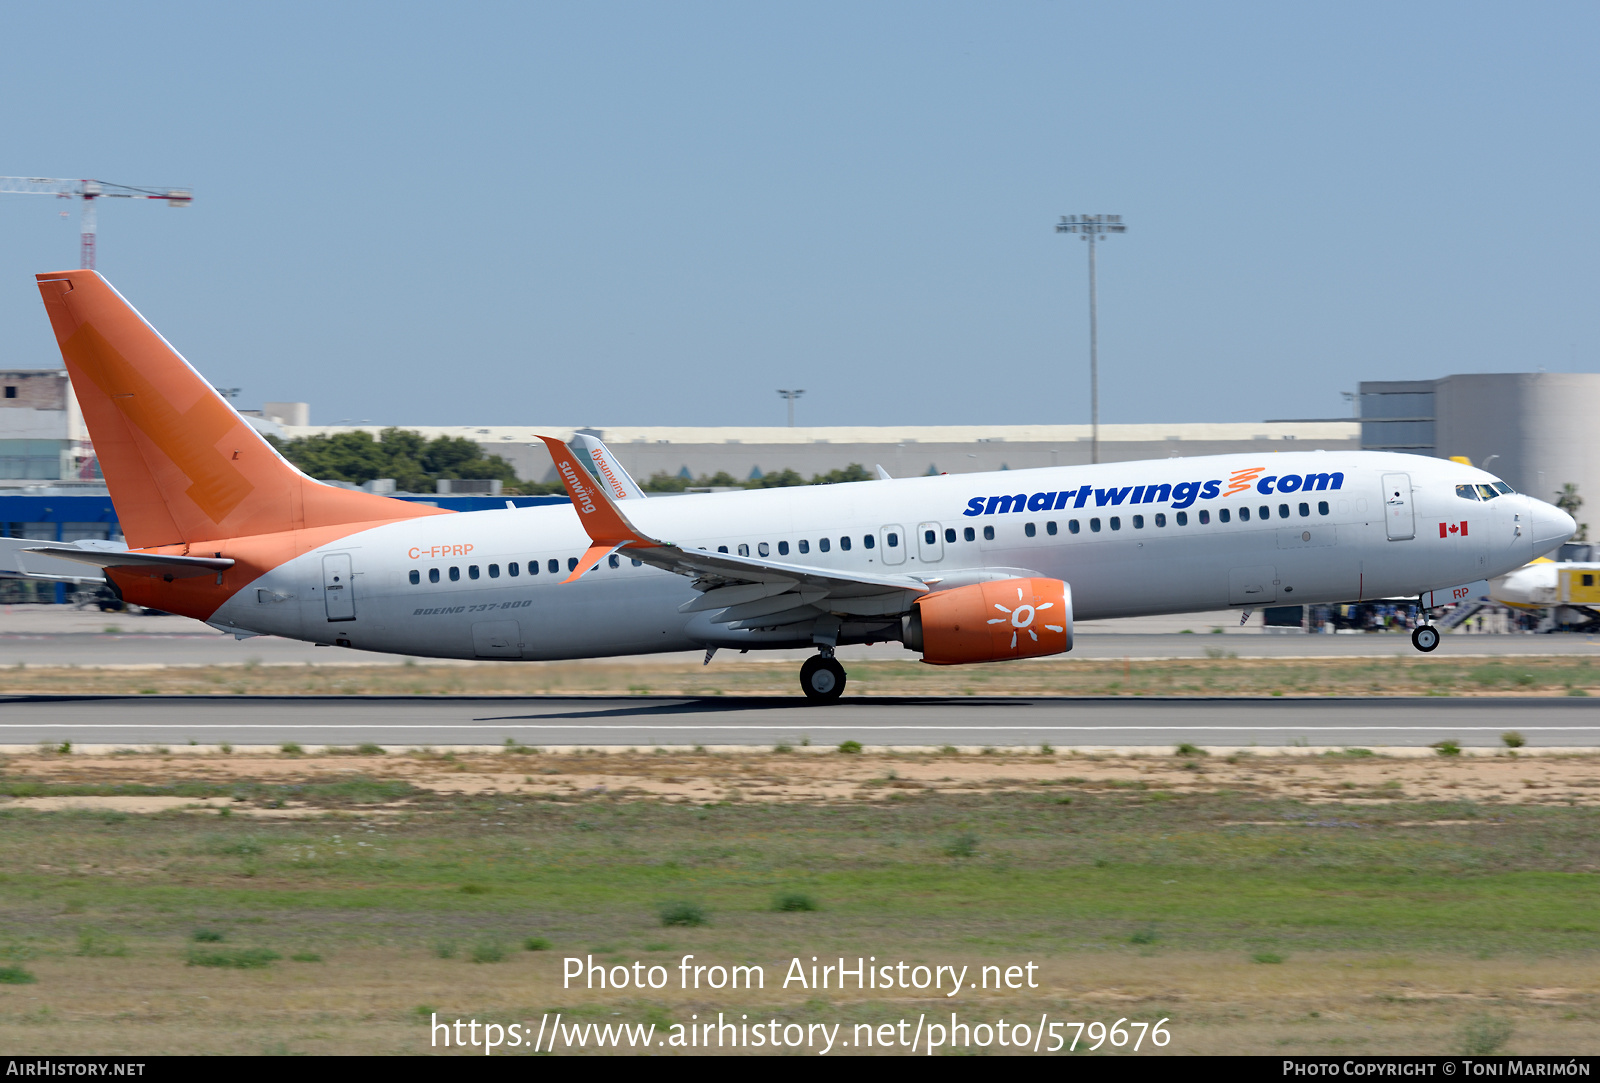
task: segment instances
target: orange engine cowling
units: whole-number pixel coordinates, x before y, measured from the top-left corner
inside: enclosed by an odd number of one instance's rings
[[[927,594],[916,600],[903,628],[906,648],[924,653],[923,662],[938,665],[950,665],[1058,654],[1072,649],[1071,587],[1061,580],[1046,578],[1016,578],[965,586]]]

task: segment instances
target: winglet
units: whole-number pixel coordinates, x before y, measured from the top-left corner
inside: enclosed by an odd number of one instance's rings
[[[573,450],[557,438],[541,436],[549,451],[582,525],[593,543],[565,583],[575,580],[606,556],[622,547],[660,547],[664,543],[641,534],[627,518],[589,472],[580,465]]]

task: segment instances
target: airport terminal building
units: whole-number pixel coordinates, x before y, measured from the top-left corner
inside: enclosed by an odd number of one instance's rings
[[[1100,460],[1106,462],[1284,450],[1388,450],[1443,457],[1465,456],[1531,495],[1550,501],[1568,483],[1584,494],[1600,494],[1600,439],[1589,421],[1600,414],[1600,374],[1517,373],[1449,376],[1434,380],[1365,382],[1360,385],[1360,418],[1203,423],[1101,425]],[[568,421],[520,426],[400,426],[433,436],[467,437],[512,464],[519,476],[534,481],[556,481],[553,464],[538,434],[588,433],[606,441],[623,465],[642,482],[657,473],[691,480],[725,473],[741,481],[788,469],[809,477],[857,464],[898,477],[1087,464],[1092,457],[1089,425],[806,427],[689,427],[575,426]],[[0,373],[0,536],[60,539],[121,537],[64,369],[12,369]],[[363,430],[376,435],[386,426],[312,425],[306,403],[271,403],[245,413],[257,428],[285,438]],[[475,498],[428,494],[414,497],[452,505]]]

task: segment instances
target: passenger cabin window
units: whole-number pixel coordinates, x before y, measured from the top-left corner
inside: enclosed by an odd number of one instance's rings
[[[567,570],[570,572],[576,570],[578,562],[578,557],[569,557],[567,563]]]
[[[803,555],[808,554],[810,550],[810,545],[809,540],[802,539],[797,543],[799,553]]]
[[[438,568],[431,568],[428,573],[429,583],[436,583],[440,582],[440,574]]]
[[[470,579],[475,580],[480,579],[480,568],[476,565],[472,565],[468,567],[468,575]]]
[[[1279,504],[1279,518],[1288,518],[1290,515],[1289,505],[1285,504]]]
[[[1300,517],[1309,517],[1310,513],[1310,507],[1308,503],[1301,502],[1298,506],[1298,510]]]
[[[747,543],[740,543],[737,548],[737,555],[744,557],[749,557],[749,547]]]
[[[459,567],[453,566],[448,569],[448,576],[451,581],[459,581],[460,577],[460,571]]]
[[[890,548],[895,548],[899,546],[898,534],[895,532],[889,532],[886,537],[886,545]]]
[[[1477,486],[1470,484],[1459,484],[1455,486],[1455,492],[1458,497],[1469,500],[1475,500],[1479,499]]]
[[[1188,522],[1188,515],[1186,511],[1179,511],[1175,513],[1175,522],[1177,526],[1186,526]]]
[[[975,540],[975,532],[974,528],[969,526],[964,528],[963,533],[964,541],[971,542]]]
[[[1135,529],[1144,529],[1145,523],[1143,515],[1136,515],[1132,517],[1132,524]]]
[[[1320,501],[1318,504],[1318,514],[1325,516],[1330,514],[1330,504],[1326,501]]]
[[[779,555],[788,555],[789,551],[789,543],[786,541],[780,541],[777,545],[777,550]]]
[[[1220,523],[1226,523],[1230,522],[1231,514],[1228,508],[1223,508],[1218,510],[1218,518]]]
[[[630,562],[633,567],[642,567],[642,560],[635,558],[630,558]]]
[[[1156,513],[1154,517],[1154,525],[1158,528],[1164,528],[1167,524],[1167,518],[1165,513]]]
[[[719,545],[717,548],[717,552],[725,554],[729,552],[727,545]]]
[[[1101,522],[1099,518],[1091,518],[1089,524],[1091,532],[1100,532],[1101,528]]]
[[[944,534],[946,543],[955,543],[957,539],[957,534],[954,528],[946,528]]]
[[[409,584],[416,585],[420,583],[420,571],[416,569],[412,569],[409,573]]]
[[[825,553],[829,552],[831,547],[831,542],[829,538],[825,537],[819,539],[819,548],[820,552]]]
[[[1111,530],[1116,531],[1121,530],[1121,522],[1120,517],[1113,516],[1109,518],[1109,525]]]
[[[501,570],[499,565],[495,564],[489,564],[487,568],[489,578],[499,578]]]
[[[1025,524],[1024,529],[1025,536],[1031,538],[1036,536],[1036,525],[1031,522]]]
[[[520,567],[519,562],[510,562],[506,568],[510,577],[519,577],[520,573]],[[532,567],[536,569],[536,565],[529,565]]]
[[[985,540],[994,540],[995,536],[995,531],[993,525],[986,525],[983,529],[983,535]]]
[[[1259,518],[1264,521],[1270,519],[1271,514],[1269,506],[1262,505],[1258,509]]]
[[[1250,507],[1241,507],[1239,510],[1239,517],[1241,522],[1248,522],[1251,517]]]
[[[770,552],[769,544],[765,542],[760,542],[757,547],[757,552],[760,557],[765,557],[769,556]]]
[[[1058,532],[1058,524],[1054,521],[1047,521],[1046,526],[1046,531],[1048,535],[1055,536]]]
[[[548,571],[552,574],[558,574],[560,569],[559,559],[555,558],[548,559]]]
[[[1209,524],[1210,520],[1210,514],[1209,510],[1203,509],[1198,512],[1198,518],[1201,525]]]
[[[876,541],[875,537],[871,534],[863,535],[863,546],[867,549],[872,549],[875,547]]]
[[[847,534],[839,539],[839,543],[841,551],[850,551],[852,547],[852,539]]]

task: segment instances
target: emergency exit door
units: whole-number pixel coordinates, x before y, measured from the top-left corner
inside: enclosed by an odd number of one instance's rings
[[[1415,537],[1415,521],[1411,486],[1408,473],[1395,473],[1382,475],[1383,493],[1387,536],[1389,540],[1407,540]]]
[[[356,620],[350,554],[346,553],[326,555],[323,560],[325,605],[327,618],[330,622]]]

